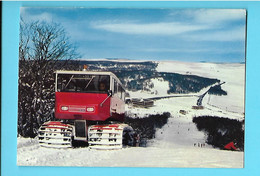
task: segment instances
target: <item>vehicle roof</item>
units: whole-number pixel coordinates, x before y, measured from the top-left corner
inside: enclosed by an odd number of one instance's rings
[[[83,74],[98,75],[111,75],[116,77],[116,75],[114,73],[106,71],[107,72],[97,71],[71,71],[61,70],[57,70],[56,73],[59,74]]]
[[[106,75],[111,76],[116,79],[116,81],[120,83],[123,86],[121,82],[115,74],[111,72],[107,71],[74,71],[62,70],[58,70],[54,72],[57,74],[84,74],[89,75],[87,74],[92,75]]]

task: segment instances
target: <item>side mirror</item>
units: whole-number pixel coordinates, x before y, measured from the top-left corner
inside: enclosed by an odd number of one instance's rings
[[[112,90],[108,90],[107,93],[108,96],[112,96],[113,94]]]

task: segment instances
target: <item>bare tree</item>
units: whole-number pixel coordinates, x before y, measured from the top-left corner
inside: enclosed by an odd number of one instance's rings
[[[37,134],[37,130],[42,123],[49,120],[53,120],[54,96],[54,71],[57,69],[73,69],[69,67],[79,68],[74,64],[70,64],[78,55],[75,48],[71,43],[63,27],[59,24],[43,22],[39,22],[25,23],[21,20],[20,29],[19,56],[19,88],[18,111],[18,134],[27,137],[35,137]]]

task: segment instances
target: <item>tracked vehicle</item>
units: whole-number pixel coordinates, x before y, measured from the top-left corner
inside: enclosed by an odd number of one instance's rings
[[[125,101],[124,103],[126,92],[120,81],[112,72],[101,72],[79,71],[56,71],[55,96],[55,117],[58,121],[50,121],[43,124],[39,129],[38,136],[40,146],[62,148],[73,147],[73,143],[76,141],[84,141],[88,143],[90,148],[101,149],[119,149],[126,145],[133,145],[134,140],[133,136],[134,132],[132,128],[126,124],[123,123],[125,110],[124,111]]]

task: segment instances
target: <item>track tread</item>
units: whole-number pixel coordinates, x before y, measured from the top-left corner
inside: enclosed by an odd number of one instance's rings
[[[127,124],[109,124],[105,125],[91,125],[88,131],[89,147],[92,149],[121,149],[123,146],[123,132],[124,128],[128,126]]]
[[[71,125],[60,123],[62,122],[51,121],[44,123],[39,129],[38,133],[38,137],[39,145],[43,147],[58,148],[67,148],[72,147],[72,134],[73,128]]]

